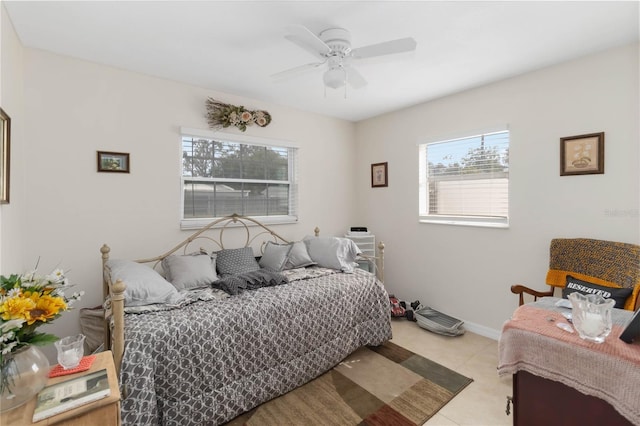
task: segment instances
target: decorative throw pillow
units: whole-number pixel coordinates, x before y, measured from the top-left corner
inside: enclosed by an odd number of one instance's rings
[[[306,236],[304,240],[311,258],[319,266],[339,270],[343,272],[352,273],[357,265],[355,261],[360,251],[356,244],[350,239],[334,237],[316,237]]]
[[[216,260],[215,255],[212,257],[206,254],[195,253],[190,255],[171,255],[162,260],[162,266],[167,280],[173,284],[178,290],[182,290],[205,287],[218,279],[216,272]]]
[[[220,275],[234,275],[259,270],[260,266],[256,260],[253,251],[251,247],[243,247],[245,248],[231,249],[224,249],[218,252],[216,262],[217,270]]]
[[[112,283],[119,279],[123,281],[125,285],[125,306],[141,306],[153,304],[176,304],[184,297],[177,291],[175,287],[154,270],[149,267],[133,261],[112,259],[108,261],[106,265],[109,269]]]
[[[301,268],[316,265],[316,262],[313,261],[309,255],[306,245],[304,241],[299,241],[292,243],[291,249],[289,253],[287,262],[285,264],[284,269],[290,269]]]
[[[268,241],[264,249],[264,253],[260,259],[259,264],[260,267],[266,269],[277,272],[282,271],[283,268],[288,258],[290,252],[292,248],[292,244],[278,244]]]
[[[633,289],[627,288],[608,287],[595,284],[575,278],[570,275],[567,275],[566,280],[566,284],[562,291],[562,298],[568,298],[568,295],[574,292],[578,292],[582,294],[600,294],[603,298],[615,300],[615,308],[623,309],[627,298],[631,295]]]

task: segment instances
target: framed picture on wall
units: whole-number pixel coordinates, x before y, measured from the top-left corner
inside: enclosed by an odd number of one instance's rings
[[[578,136],[564,137],[560,139],[560,176],[572,175],[599,174],[604,174],[604,132],[588,134]]]
[[[0,204],[9,204],[9,191],[10,169],[10,148],[11,126],[11,120],[8,114],[0,107]]]
[[[111,172],[130,173],[130,166],[129,153],[98,151],[97,154],[97,172]]]
[[[371,187],[388,187],[388,165],[387,161],[382,163],[375,163],[371,165]]]

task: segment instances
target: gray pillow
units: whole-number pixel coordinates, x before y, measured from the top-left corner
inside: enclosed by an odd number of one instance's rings
[[[292,244],[278,244],[268,241],[264,249],[264,252],[259,262],[259,267],[273,271],[281,272],[288,258],[288,256],[292,248]]]
[[[316,265],[316,262],[313,261],[309,255],[306,244],[302,241],[298,241],[293,243],[288,256],[288,259],[283,269],[292,269],[299,268]]]
[[[110,276],[113,284],[120,278],[125,284],[125,306],[141,306],[153,304],[175,304],[179,302],[183,296],[179,294],[175,287],[154,270],[149,267],[133,261],[112,259],[107,261],[106,265],[110,271]]]
[[[176,289],[181,290],[205,287],[217,280],[215,256],[211,258],[209,255],[197,253],[190,255],[171,255],[162,260],[162,267],[165,273],[166,279],[174,285]]]
[[[217,270],[220,275],[234,275],[259,270],[260,266],[255,258],[251,247],[243,247],[245,248],[233,249],[224,249],[218,252],[216,262]]]
[[[322,267],[340,270],[343,272],[352,273],[357,265],[355,261],[357,257],[361,252],[355,243],[350,239],[334,237],[314,237],[308,236],[303,240],[307,246],[308,252],[312,260]]]

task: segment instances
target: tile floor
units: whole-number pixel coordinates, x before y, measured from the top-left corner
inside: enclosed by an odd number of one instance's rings
[[[474,381],[430,419],[424,425],[429,426],[448,426],[457,425],[492,426],[511,425],[513,421],[512,415],[506,416],[506,397],[512,395],[512,381],[510,377],[499,378],[496,370],[498,362],[498,342],[494,340],[467,331],[464,335],[455,337],[442,336],[420,328],[416,323],[394,318],[392,322],[393,334],[393,342],[470,378]]]

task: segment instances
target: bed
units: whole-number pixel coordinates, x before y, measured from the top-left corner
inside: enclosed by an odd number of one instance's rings
[[[389,299],[381,281],[374,275],[356,267],[357,246],[350,240],[332,237],[310,236],[291,243],[253,218],[232,215],[212,222],[160,256],[134,261],[113,258],[106,243],[101,249],[103,269],[106,314],[108,321],[106,344],[113,351],[123,397],[121,409],[122,424],[141,425],[219,425],[269,400],[296,388],[329,370],[356,349],[366,345],[380,345],[391,338]],[[376,259],[370,259],[382,271],[383,253]]]

